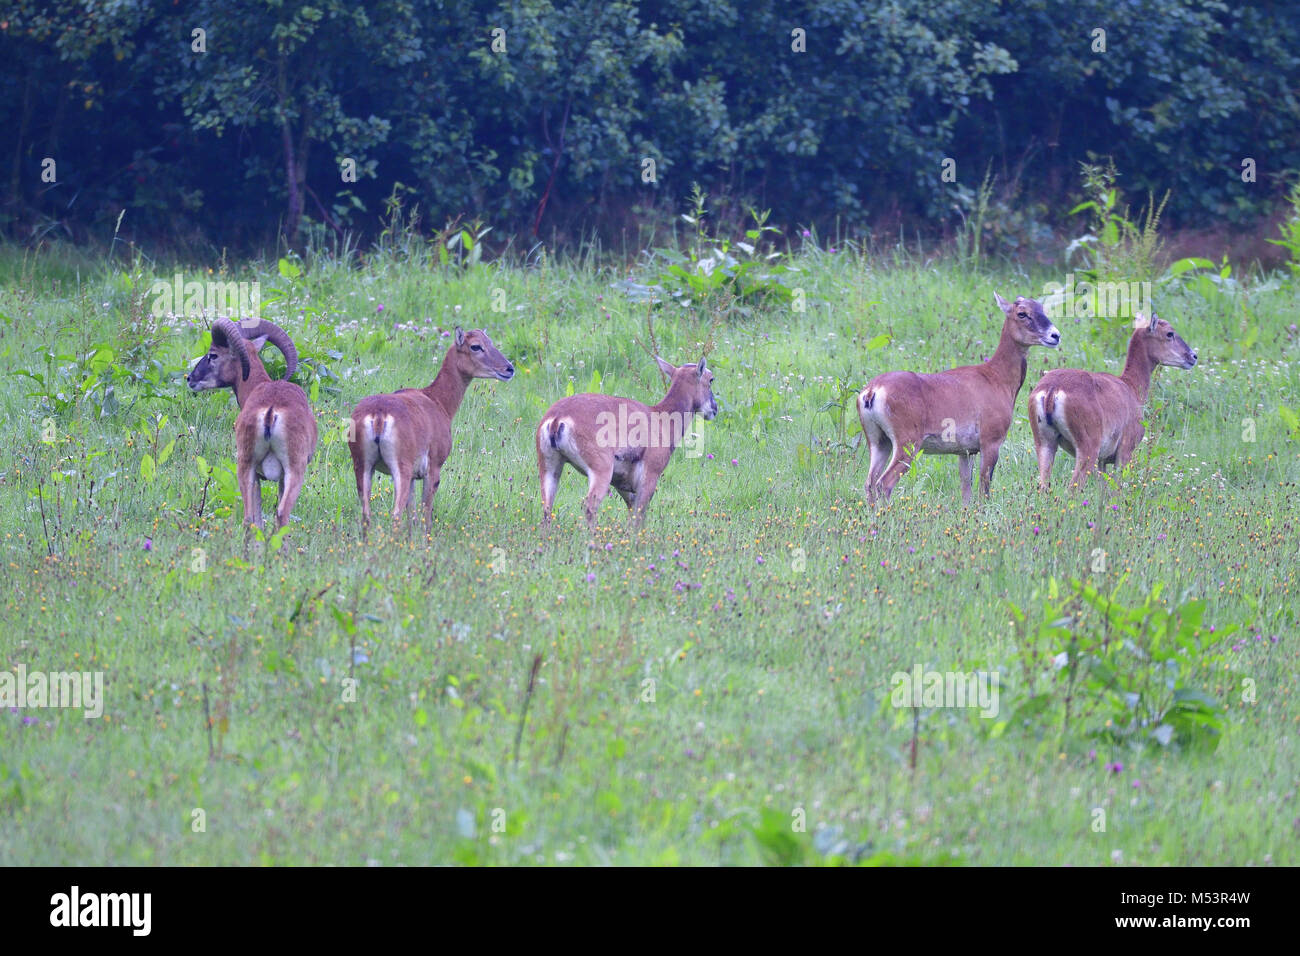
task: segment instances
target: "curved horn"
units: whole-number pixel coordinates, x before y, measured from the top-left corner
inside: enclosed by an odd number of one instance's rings
[[[247,380],[250,370],[250,363],[246,343],[239,327],[229,320],[222,318],[214,321],[211,329],[214,344],[218,344],[219,340],[224,340],[223,344],[234,352],[240,360],[243,380]]]
[[[266,320],[259,320],[255,326],[241,326],[243,337],[250,339],[258,338],[264,336],[284,355],[286,362],[286,370],[284,378],[288,379],[292,377],[298,367],[298,355],[296,347],[287,333],[280,327]]]

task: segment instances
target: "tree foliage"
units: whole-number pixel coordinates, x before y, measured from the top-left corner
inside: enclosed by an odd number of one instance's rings
[[[142,0],[59,2],[8,0],[0,16],[0,124],[11,133],[1,225],[14,237],[104,235],[125,208],[132,233],[212,245],[263,243],[281,234],[293,245],[305,220],[338,231],[373,228],[397,182],[410,193],[430,226],[458,216],[492,222],[501,234],[585,230],[632,208],[676,208],[697,182],[720,202],[771,208],[776,223],[865,225],[885,220],[940,230],[991,167],[1021,200],[1062,206],[1077,193],[1078,162],[1112,156],[1130,194],[1173,192],[1166,218],[1183,224],[1247,220],[1265,211],[1300,164],[1300,7],[1268,2],[1055,0],[903,2],[736,0],[516,0],[469,5],[433,0],[238,0],[159,5]],[[943,161],[952,160],[956,182],[941,179]],[[1253,160],[1257,181],[1242,181],[1246,159]],[[47,158],[56,163],[56,180],[42,176]]]

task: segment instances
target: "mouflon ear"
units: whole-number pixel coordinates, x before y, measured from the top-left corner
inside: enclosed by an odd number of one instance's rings
[[[455,329],[455,343],[457,347],[463,346],[466,336],[462,327],[458,326]]]
[[[663,374],[671,379],[677,370],[676,367],[656,355],[655,358],[657,363]]]
[[[1004,313],[1010,309],[1010,305],[1006,301],[1000,294],[995,291],[995,301],[1000,311],[1004,312]]]
[[[1149,327],[1154,324],[1152,320],[1147,319],[1142,313],[1135,313],[1133,324],[1133,328],[1136,330],[1144,329]]]
[[[697,369],[697,374],[701,379],[706,370],[706,360],[703,356],[698,364]]]

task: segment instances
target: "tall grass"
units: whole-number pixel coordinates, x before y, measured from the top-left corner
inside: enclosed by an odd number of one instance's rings
[[[879,514],[864,503],[865,454],[835,417],[845,389],[891,367],[930,370],[988,358],[998,338],[992,292],[1035,295],[1049,277],[1004,268],[986,273],[900,251],[890,258],[809,242],[791,260],[809,309],[761,305],[748,318],[630,301],[612,286],[626,271],[529,252],[515,264],[441,265],[433,248],[310,255],[294,278],[273,262],[230,263],[227,272],[279,293],[267,310],[301,345],[323,440],[282,547],[246,544],[231,491],[233,399],[188,393],[181,376],[206,343],[201,320],[160,319],[127,375],[95,368],[96,349],[121,346],[147,316],[153,269],[140,262],[91,263],[60,250],[0,252],[0,509],[5,669],[103,670],[108,704],[101,721],[60,710],[0,710],[0,858],[12,863],[654,863],[857,862],[1294,864],[1295,699],[1296,497],[1300,455],[1278,407],[1297,405],[1296,291],[1273,281],[1244,286],[1259,341],[1243,353],[1236,313],[1175,289],[1159,306],[1202,356],[1196,370],[1159,372],[1147,410],[1148,440],[1115,491],[1038,495],[1028,426],[1020,406],[987,504],[963,510],[954,461],[925,455]],[[1081,725],[1069,736],[1010,713],[1024,652],[1009,605],[1037,606],[1053,579],[1085,578],[1136,606],[1160,584],[1171,600],[1204,599],[1206,628],[1238,630],[1206,651],[1223,662],[1198,678],[1214,696],[1227,729],[1214,752],[1109,746]],[[662,393],[651,341],[669,361],[686,362],[710,345],[720,409],[698,458],[678,457],[664,475],[642,536],[630,536],[621,502],[607,499],[594,542],[579,517],[585,480],[568,471],[557,498],[558,530],[543,534],[531,436],[542,410],[572,385],[654,400]],[[381,522],[363,543],[349,461],[337,425],[362,395],[431,381],[455,325],[485,326],[520,372],[511,383],[475,382],[455,423],[456,443],[435,502],[432,536],[394,536]],[[889,705],[891,675],[917,665],[945,671],[1002,670],[1004,710],[991,721],[950,709],[901,712]],[[1063,324],[1060,353],[1032,352],[1027,388],[1045,367],[1081,363],[1083,328]],[[104,374],[118,389],[113,411],[82,394],[85,376]],[[140,461],[171,441],[172,452],[147,481]],[[384,514],[392,484],[378,481],[376,509]],[[1108,344],[1112,371],[1124,355],[1120,337]]]

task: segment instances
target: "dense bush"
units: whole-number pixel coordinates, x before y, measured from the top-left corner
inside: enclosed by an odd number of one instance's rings
[[[107,238],[125,207],[122,235],[217,245],[262,243],[281,232],[296,237],[302,217],[330,231],[372,230],[397,182],[432,227],[458,215],[492,222],[504,233],[570,234],[609,225],[631,208],[676,208],[697,181],[717,199],[733,196],[772,210],[775,223],[908,224],[935,234],[968,211],[986,170],[996,173],[1005,204],[1030,216],[1078,194],[1078,162],[1112,155],[1130,195],[1173,190],[1165,218],[1174,225],[1247,220],[1265,211],[1300,164],[1300,7],[1261,1],[1236,4],[1151,0],[1117,6],[1105,0],[863,2],[518,0],[472,5],[420,0],[282,2],[205,0],[175,6],[128,0],[110,5],[9,0],[0,16],[0,125],[11,132],[3,226],[19,239],[52,232]],[[944,159],[955,161],[956,182],[940,179]],[[1245,159],[1254,159],[1257,182],[1242,182]],[[56,182],[41,178],[47,157],[56,161]],[[356,183],[341,175],[345,160],[355,162]]]

